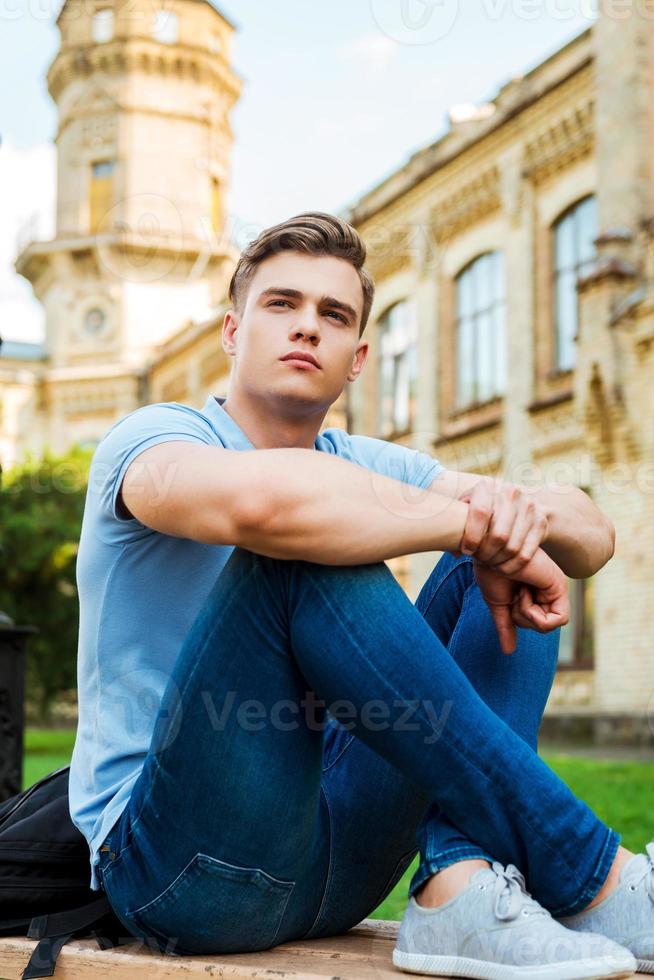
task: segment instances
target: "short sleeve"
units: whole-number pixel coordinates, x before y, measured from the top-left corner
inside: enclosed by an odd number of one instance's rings
[[[331,429],[326,432],[325,436],[332,436],[338,431],[341,439],[335,441],[337,453],[381,474],[420,488],[427,488],[444,467],[439,460],[426,453],[398,444],[377,438],[360,435],[351,435],[342,430]]]
[[[89,477],[89,493],[93,498],[99,522],[116,521],[124,525],[145,529],[144,525],[134,517],[128,517],[117,510],[118,495],[124,475],[132,461],[145,450],[157,444],[180,440],[206,445],[220,445],[219,441],[208,420],[197,411],[187,406],[170,402],[144,406],[127,415],[112,426],[100,441],[93,455]]]

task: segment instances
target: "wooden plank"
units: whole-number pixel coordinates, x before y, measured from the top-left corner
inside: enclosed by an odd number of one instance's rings
[[[398,922],[366,919],[355,928],[339,936],[318,940],[289,942],[262,953],[179,957],[156,954],[139,942],[107,950],[100,950],[95,940],[73,940],[64,947],[59,956],[54,980],[133,980],[137,976],[146,980],[179,980],[183,978],[225,978],[229,980],[352,980],[396,980],[404,974],[393,966],[391,956],[399,926]],[[37,941],[21,937],[0,939],[0,980],[19,980]]]
[[[397,980],[399,973],[392,965],[391,954],[400,923],[365,919],[360,925],[342,935],[319,940],[298,941],[284,944],[262,953],[179,957],[156,954],[137,940],[132,944],[101,951],[94,940],[73,940],[64,946],[58,958],[55,980],[131,980],[136,976],[149,980],[165,980],[169,978],[222,977],[232,980],[321,980],[337,977],[342,980]],[[0,980],[19,980],[37,941],[23,937],[0,939]]]

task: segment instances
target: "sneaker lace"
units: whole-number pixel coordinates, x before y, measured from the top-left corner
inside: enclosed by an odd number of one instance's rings
[[[524,877],[514,864],[509,864],[505,867],[498,862],[493,862],[492,867],[496,874],[496,878],[494,886],[494,912],[498,919],[505,921],[515,919],[521,912],[525,915],[543,914],[547,915],[551,914],[537,903],[526,890],[526,882]]]
[[[630,887],[634,889],[644,880],[646,892],[654,903],[654,839],[646,845],[646,850],[648,861],[645,866],[641,875],[633,880]]]

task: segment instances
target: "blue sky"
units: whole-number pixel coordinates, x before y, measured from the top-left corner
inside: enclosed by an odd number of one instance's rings
[[[597,0],[275,0],[226,0],[219,6],[239,27],[234,46],[234,66],[245,82],[242,97],[232,116],[235,137],[229,207],[233,227],[262,227],[309,208],[337,212],[405,161],[412,151],[432,142],[446,130],[446,111],[454,104],[485,101],[507,80],[523,73],[592,23]],[[45,73],[58,48],[58,33],[54,23],[61,0],[0,0],[0,62],[3,82],[0,97],[0,336],[40,340],[43,328],[42,312],[27,283],[11,271],[18,233],[34,213],[39,234],[51,232],[54,200],[56,110],[45,85]]]

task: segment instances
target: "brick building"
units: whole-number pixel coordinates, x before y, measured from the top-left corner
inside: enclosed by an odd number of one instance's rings
[[[592,580],[569,582],[574,617],[562,635],[560,666],[548,708],[548,717],[592,726],[600,737],[625,732],[650,741],[654,736],[654,644],[650,592],[654,579],[654,412],[654,318],[652,281],[654,221],[654,120],[650,92],[654,68],[654,21],[635,4],[625,17],[606,0],[594,25],[525,75],[505,84],[490,103],[452,109],[449,131],[354,204],[346,214],[367,240],[378,293],[367,332],[372,354],[360,379],[346,391],[324,422],[422,448],[453,468],[495,474],[519,482],[550,480],[583,486],[617,524],[617,555]],[[26,236],[15,266],[31,283],[47,314],[44,346],[9,342],[0,349],[0,462],[9,467],[25,449],[62,451],[75,442],[94,444],[115,420],[143,403],[170,399],[200,406],[209,392],[225,393],[230,364],[219,343],[226,284],[237,255],[224,230],[224,202],[232,140],[229,115],[241,89],[230,63],[231,23],[206,0],[175,0],[159,12],[141,0],[129,5],[139,18],[125,18],[115,0],[68,0],[57,19],[62,41],[47,78],[59,112],[57,221],[54,240]],[[437,554],[422,554],[388,562],[413,599]]]
[[[573,616],[562,634],[560,665],[547,712],[566,719],[572,728],[593,728],[599,738],[629,733],[650,741],[654,736],[654,486],[654,320],[652,283],[654,218],[654,115],[650,90],[654,67],[654,18],[635,9],[618,16],[608,1],[592,26],[524,76],[511,79],[488,104],[453,108],[448,132],[356,202],[346,214],[367,241],[378,292],[371,318],[369,363],[358,384],[348,387],[350,430],[396,440],[434,454],[452,468],[501,476],[515,482],[554,481],[582,486],[617,525],[617,547],[614,559],[590,580],[569,580]],[[396,561],[397,572],[413,595],[426,575],[433,555],[418,555]]]

